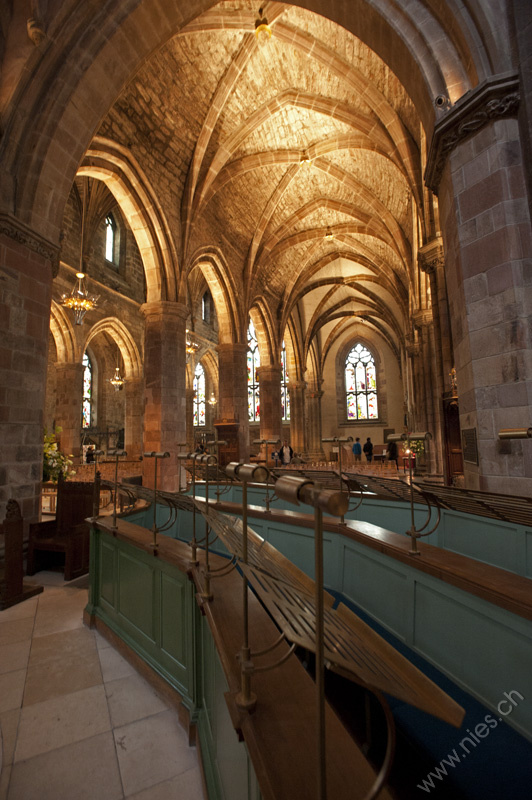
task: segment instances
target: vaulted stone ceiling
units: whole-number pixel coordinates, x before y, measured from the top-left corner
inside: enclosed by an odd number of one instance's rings
[[[425,229],[422,178],[424,139],[416,109],[396,77],[377,56],[349,32],[306,10],[276,2],[265,3],[263,9],[273,35],[261,46],[254,34],[259,5],[240,0],[220,3],[196,19],[147,60],[110,111],[97,133],[130,150],[153,186],[173,232],[181,269],[193,274],[208,251],[217,253],[226,294],[233,294],[240,316],[231,335],[243,339],[249,309],[260,308],[260,319],[273,344],[272,359],[288,324],[305,351],[299,354],[303,364],[312,345],[321,353],[357,322],[373,328],[398,354],[407,328],[409,302],[419,289],[414,267],[417,249]],[[213,292],[220,313],[221,293]],[[191,279],[189,291],[201,284]]]

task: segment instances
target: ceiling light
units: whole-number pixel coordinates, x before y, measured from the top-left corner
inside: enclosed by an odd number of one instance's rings
[[[186,332],[186,350],[187,354],[191,355],[195,354],[198,349],[200,345],[195,336],[194,331],[187,329]]]
[[[300,166],[308,166],[311,164],[311,160],[307,152],[306,151],[301,154],[299,162]]]
[[[109,379],[109,381],[114,387],[116,391],[120,391],[124,387],[126,380],[120,375],[119,364],[120,352],[117,346],[117,365],[115,368],[115,372],[114,376]]]
[[[85,274],[79,271],[76,275],[77,281],[70,293],[63,293],[60,300],[61,304],[65,307],[73,310],[75,324],[81,325],[86,312],[97,307],[97,303],[99,296],[90,294],[85,283]]]
[[[114,386],[115,390],[118,391],[122,389],[126,381],[120,375],[119,367],[117,366],[115,369],[115,375],[109,379],[110,383]]]
[[[214,393],[212,390],[210,398],[208,401],[208,403],[212,406],[216,405],[217,401],[215,397]]]
[[[324,238],[329,241],[334,239],[334,235],[330,227],[331,226],[328,226]]]
[[[263,10],[261,7],[259,10],[259,18],[255,22],[255,35],[259,44],[263,45],[268,42],[272,35],[272,32],[269,26],[267,18],[263,14]]]

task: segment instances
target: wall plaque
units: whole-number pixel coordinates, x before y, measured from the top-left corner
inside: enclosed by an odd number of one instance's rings
[[[470,429],[462,429],[462,443],[463,459],[464,461],[478,465],[478,456],[477,439],[476,428],[472,428]]]

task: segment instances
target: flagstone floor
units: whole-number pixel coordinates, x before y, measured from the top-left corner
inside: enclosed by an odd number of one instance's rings
[[[83,626],[82,615],[87,599],[87,579],[65,583],[61,574],[41,571],[30,580],[45,587],[44,592],[0,613],[0,800],[204,800],[196,749],[188,746],[186,734],[179,723],[177,714],[100,634]]]

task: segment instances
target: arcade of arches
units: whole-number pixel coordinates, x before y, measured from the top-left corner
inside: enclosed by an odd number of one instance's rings
[[[459,474],[467,487],[532,496],[532,440],[499,441],[499,429],[532,425],[531,111],[531,15],[528,0],[304,0],[294,5],[269,0],[262,5],[272,36],[255,37],[258,5],[245,0],[110,0],[100,5],[79,0],[10,0],[0,13],[0,302],[1,516],[10,497],[20,500],[26,520],[38,516],[44,427],[61,426],[61,449],[78,457],[83,443],[84,360],[92,366],[86,425],[93,431],[124,431],[124,444],[131,458],[146,450],[167,450],[173,455],[164,469],[164,488],[178,488],[178,443],[194,441],[194,414],[211,432],[220,421],[233,421],[236,457],[248,459],[253,438],[289,437],[293,448],[313,459],[322,455],[322,437],[353,435],[382,442],[387,431],[421,430],[433,433],[425,469],[449,483]],[[99,303],[78,326],[60,301],[81,267]],[[260,421],[248,422],[247,337],[251,320],[257,341]],[[345,367],[359,353],[370,354],[370,374],[357,380],[357,397],[348,398]],[[200,410],[193,380],[198,363],[206,401]],[[283,376],[286,372],[291,419],[283,419]],[[120,393],[109,382],[117,366],[127,382]],[[186,360],[187,331],[192,331],[199,348]],[[465,431],[469,448],[462,459],[461,442]]]

